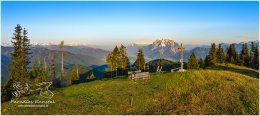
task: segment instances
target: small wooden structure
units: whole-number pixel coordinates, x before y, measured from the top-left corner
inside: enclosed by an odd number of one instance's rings
[[[133,80],[134,79],[143,79],[150,78],[149,72],[142,72],[139,70],[137,71],[128,71],[128,75],[129,79]]]
[[[178,48],[180,51],[180,60],[181,66],[179,70],[179,72],[185,72],[184,68],[183,70],[183,64],[184,66],[183,61],[183,52],[185,48],[184,49],[182,42],[180,48]]]

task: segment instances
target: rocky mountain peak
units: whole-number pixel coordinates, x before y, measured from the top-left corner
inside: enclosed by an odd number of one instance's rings
[[[162,38],[162,39],[154,41],[152,44],[152,51],[157,50],[159,50],[162,55],[165,51],[170,51],[174,53],[176,53],[178,49],[179,45],[179,44],[175,42],[176,41],[170,39],[166,39]]]

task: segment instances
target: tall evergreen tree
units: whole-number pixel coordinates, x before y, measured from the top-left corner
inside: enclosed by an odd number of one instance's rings
[[[28,67],[31,62],[31,60],[30,62],[32,52],[31,51],[30,46],[31,48],[30,40],[29,40],[27,35],[28,33],[26,29],[24,28],[23,32],[22,47],[24,55],[23,56],[25,64],[28,70],[30,67]]]
[[[111,53],[108,54],[106,58],[106,61],[110,67],[109,70],[110,71],[114,71],[118,68],[125,69],[125,68],[129,68],[129,63],[130,65],[129,59],[126,52],[126,47],[122,45],[119,48],[116,46]]]
[[[119,60],[120,62],[119,67],[123,69],[128,67],[129,63],[130,65],[129,61],[126,51],[126,47],[121,44],[120,48],[119,49]]]
[[[144,55],[142,49],[139,49],[138,51],[137,58],[133,65],[134,65],[135,69],[138,70],[144,70],[145,66],[145,62]]]
[[[224,51],[224,50],[221,46],[221,44],[219,44],[219,46],[217,50],[217,62],[220,63],[224,63],[226,58]]]
[[[199,62],[199,67],[205,69],[203,68],[207,68],[206,67],[205,61],[201,58],[200,57],[198,64]]]
[[[77,71],[77,65],[75,65],[72,69],[70,73],[70,79],[71,77],[70,81],[71,80],[69,83],[70,85],[72,82],[73,81],[79,80],[79,75]]]
[[[2,101],[9,100],[11,99],[12,95],[11,96],[11,91],[13,90],[12,86],[14,82],[19,82],[22,84],[29,82],[30,76],[30,72],[29,74],[28,68],[30,61],[30,42],[27,36],[27,32],[24,28],[24,31],[21,26],[18,24],[15,28],[15,32],[13,33],[12,42],[11,40],[13,47],[13,51],[11,54],[11,63],[9,66],[9,72],[7,80],[5,84],[4,85],[1,97],[2,97]]]
[[[113,65],[114,67],[114,63],[113,54],[111,53],[109,53],[106,58],[106,61],[110,67],[109,70],[110,71],[114,71],[115,66],[114,68]]]
[[[255,63],[254,67],[255,69],[259,69],[259,50],[257,45],[256,44],[254,55],[254,65]]]
[[[38,75],[38,71],[37,62],[35,58],[33,64],[33,65],[31,73],[31,79],[34,80]]]
[[[187,68],[190,69],[199,69],[199,65],[194,52],[192,52],[192,54],[189,59],[187,64]]]
[[[233,63],[237,63],[237,62],[239,59],[238,54],[236,50],[235,44],[233,44],[229,45],[229,47],[227,49],[227,54],[226,58],[227,62]]]
[[[251,68],[254,68],[254,56],[255,52],[256,48],[255,50],[255,46],[254,42],[251,42],[251,46],[249,56],[249,63]]]
[[[249,66],[249,58],[250,60],[248,52],[247,43],[243,43],[242,48],[240,55],[241,66],[242,65],[247,66]]]
[[[50,70],[49,68],[51,77],[51,79],[49,80],[54,81],[56,77],[54,76],[56,76],[55,65],[55,57],[51,51],[49,54],[50,68],[49,66]]]
[[[209,65],[215,65],[217,62],[217,53],[216,44],[214,43],[212,44],[211,45],[211,46],[209,54]]]

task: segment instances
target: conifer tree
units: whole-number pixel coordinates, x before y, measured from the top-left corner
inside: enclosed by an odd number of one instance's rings
[[[199,65],[194,52],[192,52],[192,54],[189,59],[187,64],[187,68],[190,69],[199,69]]]
[[[259,50],[257,45],[256,45],[255,49],[254,52],[255,50],[254,55],[254,65],[255,63],[254,67],[255,69],[259,69]]]
[[[133,65],[134,65],[135,69],[138,70],[144,70],[145,65],[145,61],[144,56],[142,49],[139,49],[138,51],[137,58]]]
[[[23,57],[24,59],[25,64],[28,70],[30,68],[28,67],[31,62],[30,58],[31,60],[31,55],[32,53],[30,47],[31,47],[30,40],[29,40],[27,35],[28,33],[26,29],[24,28],[23,32],[22,47],[24,55]]]
[[[88,81],[92,81],[95,80],[96,77],[95,76],[92,72],[91,74],[87,76],[86,80]]]
[[[122,45],[121,45],[119,49],[119,53],[120,65],[119,67],[122,68],[126,68],[128,64],[129,60],[127,56],[126,49],[126,47]]]
[[[45,81],[49,81],[49,68],[45,59],[44,57],[43,66],[43,71],[44,79]]]
[[[205,61],[205,67],[209,66],[210,65],[209,56],[208,54],[205,58],[204,63]]]
[[[234,63],[234,64],[237,63],[238,59],[239,60],[238,54],[236,50],[235,44],[233,44],[229,45],[229,47],[227,49],[227,54],[226,58],[227,62]]]
[[[129,68],[129,66],[130,62],[126,52],[126,47],[122,45],[119,48],[116,46],[111,53],[108,54],[106,58],[106,61],[110,67],[109,66],[109,71],[114,71],[118,68],[124,69]]]
[[[37,63],[35,58],[33,64],[33,65],[31,73],[32,73],[31,77],[33,81],[38,75],[38,68]]]
[[[217,51],[217,62],[220,63],[224,63],[226,58],[224,51],[224,50],[225,49],[221,48],[221,44],[220,43]]]
[[[106,61],[110,67],[109,69],[111,69],[108,71],[113,71],[115,67],[113,67],[114,65],[113,54],[111,53],[109,53],[106,58]]]
[[[15,82],[19,82],[23,85],[26,83],[28,83],[30,78],[30,74],[28,70],[28,68],[30,61],[30,56],[31,52],[30,51],[30,42],[27,36],[27,31],[24,29],[23,31],[22,27],[18,24],[15,28],[15,32],[13,33],[12,42],[11,40],[13,47],[13,51],[11,54],[11,62],[9,66],[9,72],[6,83],[4,85],[1,97],[2,97],[2,101],[10,100],[12,96],[11,91],[13,90],[12,86]]]
[[[70,74],[71,78],[71,81],[74,81],[79,80],[79,76],[77,70],[77,66],[75,65],[72,69]]]
[[[217,62],[217,53],[216,44],[214,43],[212,44],[211,45],[211,46],[209,54],[209,65],[215,65]]]
[[[254,59],[255,49],[256,51],[255,47],[254,42],[251,42],[250,55],[249,54],[250,59],[249,57],[249,63],[251,68],[254,68]]]
[[[50,67],[50,71],[51,79],[49,80],[54,81],[56,77],[54,76],[56,76],[55,65],[55,57],[51,51],[49,54]]]
[[[248,52],[247,43],[243,43],[241,52],[240,57],[241,65],[248,66],[249,66],[249,56]]]
[[[201,58],[200,57],[198,64],[199,62],[199,67],[205,69],[203,68],[207,68],[206,67],[205,61]]]

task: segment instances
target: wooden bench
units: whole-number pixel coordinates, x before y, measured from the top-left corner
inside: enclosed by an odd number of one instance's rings
[[[150,78],[149,72],[133,71],[128,71],[128,77],[131,79],[139,79],[142,78],[140,79]]]

